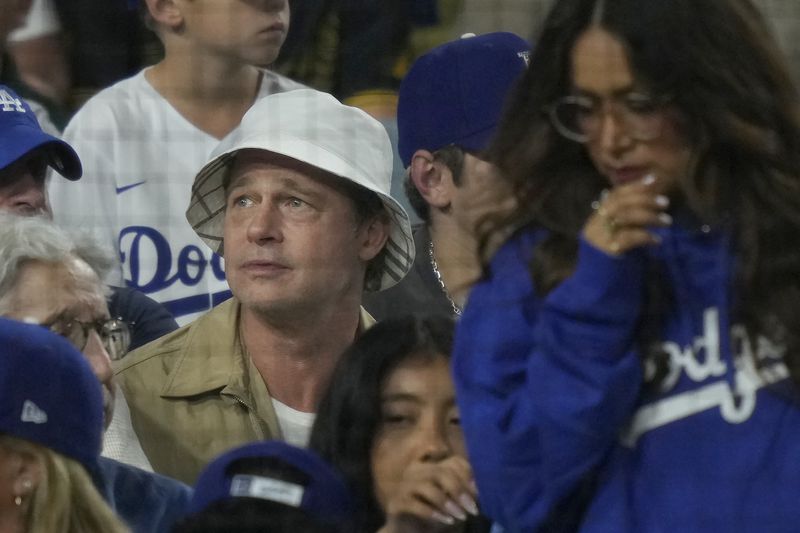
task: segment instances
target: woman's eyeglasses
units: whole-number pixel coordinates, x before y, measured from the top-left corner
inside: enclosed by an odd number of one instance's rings
[[[650,141],[660,136],[663,125],[664,108],[672,99],[667,96],[658,96],[637,92],[631,92],[622,97],[609,100],[601,100],[587,96],[571,95],[560,98],[545,108],[552,125],[565,138],[581,143],[585,143],[597,139],[601,132],[607,114],[611,114],[617,124],[624,128],[625,133],[635,140]]]

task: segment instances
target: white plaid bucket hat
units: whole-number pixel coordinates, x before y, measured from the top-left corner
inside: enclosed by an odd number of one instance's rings
[[[342,104],[329,94],[309,89],[301,89],[268,96],[257,101],[244,116],[240,125],[220,142],[194,180],[190,204],[186,212],[186,218],[197,234],[212,250],[224,256],[224,218],[226,203],[224,182],[236,153],[243,149],[259,149],[287,156],[348,180],[377,194],[380,198],[390,221],[390,230],[378,291],[391,287],[403,278],[413,265],[415,251],[409,217],[401,205],[390,196],[393,151],[384,127],[362,110]]]

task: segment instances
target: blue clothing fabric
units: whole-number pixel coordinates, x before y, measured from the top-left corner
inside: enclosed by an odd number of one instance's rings
[[[103,457],[99,458],[99,471],[95,476],[95,482],[104,498],[114,511],[131,529],[132,533],[169,533],[174,523],[185,515],[193,491],[184,484],[176,480]]]
[[[138,290],[127,287],[110,286],[111,292],[108,303],[110,316],[122,318],[131,326],[131,342],[128,351],[132,351],[177,329],[178,325],[173,316],[164,306]]]
[[[678,224],[658,231],[663,243],[613,258],[581,240],[575,272],[542,299],[535,291],[528,268],[534,249],[545,233],[528,231],[512,239],[494,256],[488,277],[474,288],[456,334],[453,366],[462,423],[484,513],[502,525],[507,533],[544,531],[619,532],[774,532],[795,530],[800,522],[800,465],[795,448],[800,440],[800,409],[779,349],[760,338],[756,357],[764,367],[756,373],[744,328],[731,319],[733,262],[729,235],[723,231],[700,231]],[[641,357],[637,335],[645,322],[657,332],[658,345],[667,356],[664,377],[655,382],[656,361]],[[646,280],[655,271],[670,295],[658,317],[644,317]]]

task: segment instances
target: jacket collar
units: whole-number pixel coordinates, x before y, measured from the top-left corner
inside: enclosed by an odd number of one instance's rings
[[[199,318],[188,327],[187,339],[180,350],[177,364],[173,367],[161,392],[161,397],[185,397],[194,396],[231,386],[243,390],[244,373],[242,352],[238,334],[239,313],[240,303],[234,298],[230,298]]]
[[[199,318],[189,326],[187,339],[180,351],[177,363],[171,371],[161,392],[161,396],[175,398],[196,396],[218,390],[242,398],[247,396],[247,362],[244,357],[239,336],[239,318],[240,304],[236,298],[230,298]],[[375,324],[374,318],[362,307],[360,312],[357,336],[368,328]]]

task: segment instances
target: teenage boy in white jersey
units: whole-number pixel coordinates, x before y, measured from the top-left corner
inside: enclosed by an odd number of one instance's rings
[[[84,178],[79,184],[53,180],[49,187],[57,222],[94,230],[102,240],[119,249],[123,268],[111,282],[125,282],[164,304],[182,325],[229,296],[221,259],[200,240],[180,214],[189,202],[188,192],[195,174],[217,143],[238,124],[245,112],[258,98],[301,86],[264,68],[275,60],[288,30],[289,16],[288,0],[265,0],[253,3],[236,0],[145,0],[148,20],[164,43],[165,57],[160,63],[99,93],[80,110],[67,127],[64,137],[79,153],[84,167]]]

